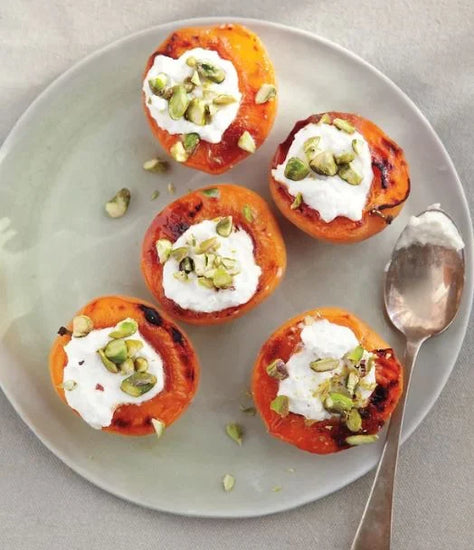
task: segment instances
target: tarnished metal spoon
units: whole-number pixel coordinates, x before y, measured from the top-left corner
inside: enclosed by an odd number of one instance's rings
[[[404,392],[390,421],[385,442],[368,500],[352,545],[350,550],[390,550],[392,524],[392,507],[395,475],[403,416],[412,372],[416,358],[422,343],[427,339],[444,331],[452,322],[458,310],[464,282],[464,256],[463,249],[459,250],[440,245],[426,244],[412,244],[405,248],[398,248],[399,244],[408,230],[408,225],[399,237],[386,272],[384,294],[386,311],[392,323],[406,338],[406,347],[404,363]],[[427,210],[439,212],[453,222],[446,213],[439,208],[435,207]],[[422,216],[426,211],[416,217]]]

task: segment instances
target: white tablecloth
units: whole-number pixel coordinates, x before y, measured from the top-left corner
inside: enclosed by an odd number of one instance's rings
[[[146,27],[178,19],[208,15],[245,16],[281,22],[315,32],[356,52],[385,73],[415,101],[436,129],[452,157],[472,205],[473,194],[474,64],[474,6],[471,0],[400,0],[393,2],[366,0],[275,1],[183,0],[176,2],[124,0],[4,0],[0,8],[1,73],[0,102],[0,133],[4,138],[18,117],[41,90],[77,60],[112,41]],[[371,474],[335,494],[303,508],[266,518],[233,521],[190,519],[147,511],[108,495],[70,471],[36,439],[0,391],[0,547],[6,550],[48,550],[193,549],[347,549],[357,526],[371,482]],[[435,407],[401,451],[396,502],[394,548],[406,550],[470,549],[474,547],[474,426],[473,409],[474,371],[472,322],[457,365]]]

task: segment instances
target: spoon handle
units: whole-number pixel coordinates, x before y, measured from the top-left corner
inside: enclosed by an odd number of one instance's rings
[[[391,540],[393,492],[399,444],[405,406],[411,375],[416,358],[423,340],[415,341],[407,340],[404,365],[404,390],[397,407],[392,415],[388,429],[386,438],[373,483],[364,511],[350,550],[390,550]]]

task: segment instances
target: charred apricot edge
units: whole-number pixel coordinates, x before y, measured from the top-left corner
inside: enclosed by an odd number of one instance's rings
[[[143,241],[141,267],[147,286],[164,309],[172,316],[193,324],[216,324],[231,320],[242,315],[257,305],[273,292],[283,277],[286,267],[286,249],[277,223],[266,202],[256,193],[240,186],[229,184],[220,184],[193,191],[170,204],[156,216],[146,233]],[[167,239],[173,242],[192,225],[205,220],[213,219],[220,216],[232,216],[235,226],[243,229],[252,237],[255,261],[262,269],[256,292],[247,303],[214,312],[197,312],[183,308],[165,296],[162,282],[163,276],[163,267],[158,260],[155,243],[159,239]],[[253,221],[249,222],[242,213],[247,204],[253,213]],[[205,194],[208,189],[217,189],[218,197],[212,197]]]
[[[290,207],[295,198],[289,194],[285,185],[275,180],[270,172],[270,188],[273,199],[284,216],[302,230],[313,237],[337,243],[348,243],[364,240],[381,231],[399,214],[410,192],[410,182],[408,166],[402,149],[379,128],[372,122],[357,115],[338,112],[328,112],[330,119],[341,118],[351,123],[365,138],[370,148],[374,177],[361,221],[353,221],[345,217],[339,217],[328,223],[324,222],[317,211],[304,203],[294,211]],[[316,114],[296,123],[286,140],[278,146],[271,165],[272,170],[283,163],[296,133],[309,123],[318,123],[323,114]]]
[[[114,326],[123,319],[129,317],[135,319],[142,335],[162,357],[165,374],[165,387],[160,393],[151,399],[140,404],[131,404],[123,405],[115,410],[111,425],[102,430],[126,435],[145,435],[155,432],[151,422],[152,418],[161,419],[167,427],[182,414],[189,404],[197,389],[199,377],[199,366],[198,359],[191,343],[183,331],[151,304],[138,299],[122,296],[106,296],[95,299],[86,305],[78,313],[92,318],[95,330]],[[67,364],[67,356],[63,348],[71,338],[68,334],[57,337],[50,352],[49,365],[53,385],[60,398],[67,404],[64,391],[60,386],[63,380],[63,371]],[[71,323],[67,326],[71,330]]]
[[[360,410],[363,422],[362,427],[363,433],[374,434],[380,430],[393,411],[401,395],[403,386],[403,371],[391,348],[368,326],[352,314],[344,310],[330,307],[313,310],[300,315],[290,320],[278,329],[263,346],[255,363],[252,379],[252,393],[257,408],[271,435],[311,453],[326,454],[340,451],[349,447],[344,439],[352,434],[345,425],[336,418],[317,422],[306,426],[304,417],[290,412],[285,418],[270,409],[270,403],[276,397],[279,382],[266,374],[266,366],[277,357],[287,361],[294,352],[299,342],[304,319],[307,315],[324,318],[333,323],[349,327],[367,350],[375,352],[376,357],[376,375],[377,387],[373,393],[367,406]]]
[[[184,164],[190,167],[212,174],[219,174],[226,171],[250,154],[238,147],[237,142],[244,131],[248,131],[253,137],[257,147],[263,144],[272,127],[277,109],[277,98],[262,104],[255,104],[255,96],[263,83],[276,85],[274,68],[262,43],[256,35],[245,27],[235,24],[226,25],[183,28],[173,32],[149,58],[144,73],[144,78],[153,64],[155,56],[162,55],[177,59],[186,51],[198,47],[216,51],[221,58],[231,61],[237,71],[242,99],[240,107],[235,119],[224,133],[221,142],[214,144],[201,140],[195,151]],[[171,134],[159,127],[147,108],[145,95],[142,94],[143,107],[152,131],[154,135],[168,153],[180,136]]]

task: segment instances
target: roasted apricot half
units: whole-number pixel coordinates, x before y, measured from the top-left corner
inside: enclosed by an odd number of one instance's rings
[[[61,327],[50,353],[49,364],[52,383],[60,398],[94,428],[126,435],[143,435],[161,431],[172,423],[184,412],[196,392],[199,376],[199,362],[192,345],[182,330],[152,305],[139,299],[122,296],[106,296],[95,299],[83,307],[66,327]]]
[[[272,127],[277,110],[276,87],[274,69],[261,41],[254,33],[239,24],[183,28],[172,33],[149,58],[145,69],[142,96],[144,109],[153,134],[168,153],[176,160],[190,167],[212,174],[223,173],[255,151],[264,142]]]
[[[403,384],[402,366],[396,358],[393,351],[376,333],[358,318],[344,310],[336,308],[320,308],[300,315],[290,320],[278,329],[263,346],[255,363],[252,380],[252,393],[257,408],[271,435],[311,453],[325,454],[341,451],[352,446],[375,441],[378,432],[394,410],[402,392]]]
[[[174,201],[157,215],[146,232],[142,248],[142,271],[147,285],[164,310],[175,317],[194,324],[215,324],[231,320],[247,312],[272,293],[283,277],[286,266],[286,249],[277,223],[264,199],[249,189],[231,184],[221,184],[196,190]]]
[[[279,145],[271,163],[270,186],[272,196],[283,215],[298,227],[313,237],[337,243],[348,243],[364,240],[384,229],[399,213],[410,192],[410,182],[408,168],[402,149],[375,124],[355,114],[336,112],[313,115],[304,120],[297,122],[285,141]]]

